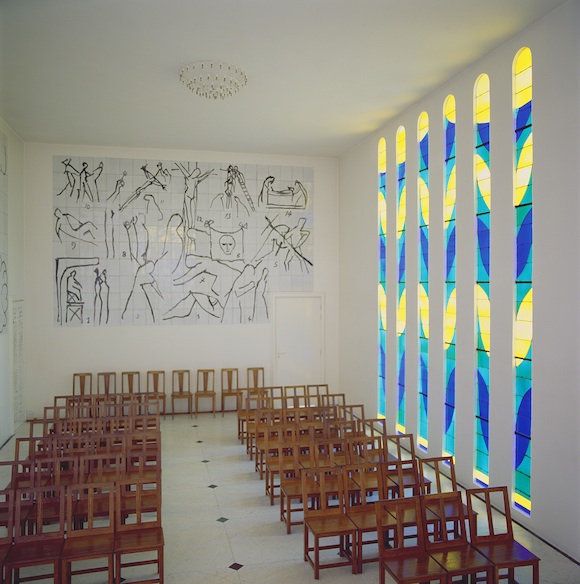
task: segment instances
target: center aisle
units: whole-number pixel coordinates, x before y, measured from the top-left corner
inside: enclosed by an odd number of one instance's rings
[[[279,504],[271,506],[264,492],[264,483],[259,477],[237,437],[237,414],[228,412],[223,418],[201,415],[196,419],[180,416],[162,421],[163,523],[165,538],[165,566],[166,584],[262,584],[301,584],[315,581],[311,566],[303,560],[303,527],[297,525],[289,536],[284,524],[279,521]],[[363,574],[353,576],[348,568],[335,569],[321,575],[321,581],[331,581],[335,584],[376,584],[379,580],[377,563],[366,565]]]

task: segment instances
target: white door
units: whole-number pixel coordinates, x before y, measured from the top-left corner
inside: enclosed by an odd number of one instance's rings
[[[300,295],[275,295],[274,300],[274,375],[273,384],[278,385],[292,385],[314,383],[324,383],[323,324],[323,304],[321,295]]]

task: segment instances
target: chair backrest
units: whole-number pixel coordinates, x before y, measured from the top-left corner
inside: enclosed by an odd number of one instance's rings
[[[347,420],[351,420],[364,419],[365,416],[364,411],[364,404],[338,404],[337,409],[339,418]]]
[[[283,395],[287,397],[306,396],[306,385],[284,385],[283,388]]]
[[[115,394],[117,390],[117,376],[116,372],[107,372],[97,372],[97,392],[104,395]]]
[[[439,493],[447,491],[454,491],[458,490],[454,465],[454,461],[452,456],[440,456],[442,457],[418,458],[419,470],[424,493],[427,493],[427,482],[426,482],[428,470],[432,468],[434,479],[429,485],[430,492],[435,492]]]
[[[380,560],[396,560],[404,556],[420,554],[425,550],[423,517],[419,496],[405,498],[399,498],[387,500],[381,500],[375,503],[379,551]],[[408,532],[414,533],[417,537],[408,537]]]
[[[190,380],[190,370],[172,370],[172,391],[175,393],[185,394],[190,393],[191,389]]]
[[[123,371],[121,374],[121,379],[122,393],[127,393],[131,394],[136,392],[140,392],[140,371]]]
[[[215,369],[197,369],[197,391],[211,393],[215,391]]]
[[[84,479],[79,457],[73,456],[64,456],[56,458],[39,458],[34,460],[31,466],[31,477],[30,486],[40,486],[49,485],[64,486],[80,482]]]
[[[161,479],[126,479],[119,482],[116,487],[115,522],[116,533],[149,528],[158,528],[162,526],[161,513]]]
[[[317,484],[319,495],[315,508],[307,503],[307,497],[303,495],[304,501],[304,518],[307,519],[312,516],[325,516],[333,513],[342,513],[345,509],[345,501],[344,488],[342,476],[342,467],[338,466],[333,467],[313,468],[302,469],[301,473],[302,491],[305,495],[311,492],[313,484]]]
[[[65,532],[65,487],[49,485],[15,490],[14,513],[14,542],[33,541],[57,539],[63,539]]]
[[[73,373],[73,380],[72,391],[73,395],[81,395],[92,394],[92,383],[93,377],[92,373],[88,372],[82,373]]]
[[[342,406],[346,404],[346,397],[344,393],[331,393],[327,394],[320,394],[320,404],[322,407],[333,406]]]
[[[388,461],[405,460],[415,459],[414,437],[413,434],[397,434],[393,435],[387,435],[385,443]]]
[[[507,486],[476,488],[466,490],[471,542],[475,545],[501,541],[512,541],[514,537],[508,492]],[[484,511],[478,514],[476,508],[481,502],[474,499],[482,500]]]
[[[11,489],[2,489],[0,492],[0,513],[5,520],[0,522],[0,546],[2,547],[7,546],[12,544],[13,537],[14,501],[15,490]]]
[[[103,483],[84,483],[69,485],[66,489],[66,529],[67,539],[73,539],[77,537],[96,537],[106,534],[110,535],[114,534],[115,524],[114,520],[115,500],[115,491],[113,481]]]
[[[239,373],[237,368],[221,368],[221,388],[222,392],[229,393],[233,393],[237,392],[239,385]]]
[[[347,438],[348,452],[349,459],[351,464],[355,464],[359,462],[369,462],[374,463],[385,462],[385,454],[383,436],[359,436],[355,435]]]
[[[147,383],[146,385],[148,393],[163,394],[165,393],[165,370],[151,370],[147,372]]]
[[[101,483],[111,481],[118,481],[124,478],[127,464],[125,454],[120,452],[113,451],[106,453],[94,453],[81,457],[82,480],[94,483]]]
[[[308,384],[306,389],[308,396],[318,396],[323,394],[328,395],[329,393],[329,388],[328,384]]]
[[[375,487],[378,474],[378,465],[370,463],[357,463],[343,466],[343,486],[345,497],[346,511],[348,512],[363,508],[367,510],[373,509],[378,496],[376,487]],[[352,485],[356,485],[358,489],[355,496],[351,496]]]
[[[264,367],[247,367],[247,388],[260,388],[264,387]]]
[[[360,434],[367,434],[372,436],[377,435],[385,436],[389,433],[387,431],[386,418],[365,418],[356,420],[358,428]]]
[[[465,519],[461,495],[460,491],[453,491],[420,496],[421,504],[426,552],[432,553],[469,545],[465,531]],[[428,512],[433,512],[437,518],[437,529],[427,529],[427,522],[426,518]]]

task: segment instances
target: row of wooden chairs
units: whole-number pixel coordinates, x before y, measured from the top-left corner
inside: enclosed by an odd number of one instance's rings
[[[80,582],[85,573],[106,570],[109,584],[118,584],[129,574],[142,582],[163,582],[163,532],[161,526],[161,436],[158,409],[153,398],[137,392],[130,394],[60,396],[48,411],[52,417],[31,422],[30,436],[16,439],[14,460],[0,463],[0,476],[5,486],[0,504],[0,545],[3,555],[2,584],[26,581],[20,574],[21,569],[45,564],[51,566],[55,582],[69,584],[73,575]],[[157,566],[154,576],[134,572],[149,564]],[[92,560],[106,558],[106,566],[93,566]],[[90,567],[72,567],[80,561],[91,561]]]
[[[171,400],[172,418],[176,414],[175,405],[176,401],[185,400],[187,406],[186,413],[191,416],[195,408],[196,417],[199,410],[199,400],[207,399],[211,400],[211,411],[215,418],[217,397],[216,384],[216,371],[212,369],[197,369],[196,374],[196,390],[192,391],[192,371],[188,369],[176,369],[171,371],[171,391],[169,395]],[[117,393],[117,371],[97,372],[95,385],[93,389],[93,372],[73,372],[72,389],[73,396],[98,395],[109,395]],[[146,383],[143,388],[143,393],[158,397],[162,403],[162,414],[167,414],[166,403],[167,398],[166,387],[166,372],[162,370],[148,370],[145,374]],[[226,409],[226,398],[236,398],[236,410],[238,405],[239,379],[239,373],[238,368],[222,368],[220,372],[221,380],[221,406],[222,416]],[[129,395],[142,393],[141,371],[122,371],[120,375],[120,393]],[[246,372],[247,376],[247,387],[264,387],[264,367],[249,367]]]
[[[0,526],[0,561],[2,568],[2,583],[11,584],[25,581],[32,576],[21,577],[22,569],[49,566],[54,583],[68,584],[77,576],[84,577],[87,573],[106,572],[109,584],[120,584],[127,568],[155,564],[156,574],[151,578],[148,574],[141,582],[163,582],[164,562],[164,541],[161,517],[161,485],[158,479],[125,479],[118,482],[84,482],[79,484],[34,486],[0,491],[0,507],[3,519]],[[153,552],[154,558],[140,556],[145,552]]]
[[[288,534],[293,526],[304,522],[304,559],[312,564],[317,579],[322,567],[351,566],[353,573],[361,572],[364,562],[380,561],[380,583],[384,584],[386,571],[398,582],[454,581],[455,577],[472,575],[488,582],[499,582],[500,575],[514,581],[515,567],[531,566],[533,583],[539,583],[539,559],[514,540],[506,487],[468,490],[467,503],[463,502],[456,480],[453,457],[416,457],[413,434],[388,435],[385,420],[364,418],[364,409],[359,406],[343,406],[328,410],[315,422],[317,408],[305,403],[299,408],[273,407],[272,395],[280,389],[269,389],[266,394],[247,397],[246,420],[251,419],[244,439],[253,443],[256,460],[264,460],[265,491],[272,504],[276,487],[280,493],[280,520],[285,522]],[[485,511],[483,529],[477,530],[477,511],[473,501],[483,497]],[[379,547],[379,554],[367,558],[362,549],[370,544]],[[500,510],[499,517],[505,520],[504,528],[496,526],[492,507]],[[409,548],[422,550],[418,558],[406,560]],[[333,555],[329,562],[321,563],[321,553],[333,549]],[[337,541],[334,545],[322,546],[321,540],[330,537]],[[303,515],[303,521],[295,521],[292,517],[297,511]]]
[[[533,584],[539,584],[539,558],[514,539],[507,487],[476,488],[466,490],[467,516],[459,490],[407,496],[390,496],[373,500],[364,481],[364,467],[334,467],[305,469],[301,474],[303,492],[310,502],[304,505],[305,528],[304,541],[304,560],[311,564],[317,580],[321,569],[349,565],[354,573],[361,573],[363,562],[376,560],[363,558],[363,545],[370,543],[378,544],[379,582],[384,584],[387,572],[396,583],[437,582],[444,584],[469,577],[476,581],[499,583],[501,577],[513,583],[516,568],[531,567]],[[338,550],[338,554],[323,562],[320,557],[329,550]],[[363,536],[374,532],[376,539],[365,541]],[[484,512],[479,514],[480,499],[483,499]],[[323,544],[329,537],[332,543]]]

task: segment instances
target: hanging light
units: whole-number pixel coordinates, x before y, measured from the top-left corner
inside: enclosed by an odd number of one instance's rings
[[[224,99],[232,96],[238,92],[240,88],[246,85],[247,79],[246,73],[241,69],[233,65],[218,61],[204,60],[191,63],[182,68],[180,72],[180,80],[194,93],[199,96],[209,99]]]

